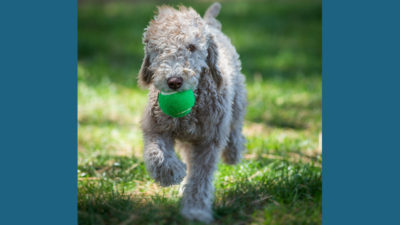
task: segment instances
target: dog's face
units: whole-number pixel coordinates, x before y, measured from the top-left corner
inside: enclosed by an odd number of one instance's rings
[[[159,8],[158,15],[151,21],[144,34],[143,41],[145,45],[145,57],[139,73],[139,83],[143,86],[154,85],[158,90],[167,92],[174,91],[181,91],[191,89],[195,90],[198,85],[200,77],[203,72],[209,70],[218,87],[221,81],[221,76],[216,65],[217,59],[217,53],[216,46],[206,24],[197,12],[190,8],[181,7],[179,10],[164,6]]]

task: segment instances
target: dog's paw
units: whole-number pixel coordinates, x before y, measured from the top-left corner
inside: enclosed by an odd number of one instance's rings
[[[156,182],[157,182],[162,186],[168,186],[175,185],[181,183],[184,178],[186,175],[186,165],[180,161],[180,160],[175,157],[170,157],[172,158],[166,158],[160,165],[154,166],[150,169],[152,176]]]
[[[181,211],[181,215],[187,219],[192,220],[197,220],[207,224],[212,222],[213,220],[212,212],[210,210],[194,208],[183,208]]]

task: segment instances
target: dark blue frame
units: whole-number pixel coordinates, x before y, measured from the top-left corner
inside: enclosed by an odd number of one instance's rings
[[[0,8],[0,22],[1,26],[0,39],[0,96],[1,100],[0,121],[1,132],[0,141],[1,157],[0,170],[2,175],[0,190],[1,197],[0,224],[44,224],[70,225],[77,224],[77,1],[59,1],[43,0],[33,1],[25,0],[23,1],[2,1]]]
[[[400,77],[399,62],[400,42],[400,16],[399,12],[400,5],[399,1],[331,1],[325,0],[323,4],[323,224],[327,225],[348,224],[400,224],[398,216],[400,197],[400,170],[399,166],[400,150],[398,142],[400,135],[400,95],[399,91]]]

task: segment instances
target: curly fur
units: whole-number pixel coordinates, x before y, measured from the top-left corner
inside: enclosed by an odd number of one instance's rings
[[[242,134],[242,126],[245,113],[247,95],[238,54],[228,38],[220,31],[221,25],[215,18],[220,10],[220,3],[214,3],[207,11],[203,18],[191,8],[181,7],[177,10],[167,6],[158,7],[158,13],[146,29],[143,38],[145,46],[145,56],[138,78],[141,85],[149,88],[148,103],[142,121],[142,128],[144,136],[144,157],[148,171],[154,180],[163,186],[179,184],[184,179],[181,214],[187,218],[208,222],[212,221],[212,205],[214,189],[213,184],[213,175],[220,155],[226,163],[233,164],[239,162],[244,148],[245,140]],[[193,89],[196,101],[191,113],[181,118],[173,118],[162,113],[157,100],[159,91],[169,91],[167,79],[173,76],[180,76],[183,80],[183,84],[179,90]],[[180,144],[184,163],[179,160],[174,150],[175,140]],[[195,45],[195,50],[191,52],[187,45]]]

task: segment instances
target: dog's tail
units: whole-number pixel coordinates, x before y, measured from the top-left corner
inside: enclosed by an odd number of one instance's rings
[[[221,28],[221,23],[215,18],[217,17],[219,13],[221,8],[221,4],[217,2],[215,2],[208,8],[204,15],[204,20],[205,20],[207,24],[220,30]]]

